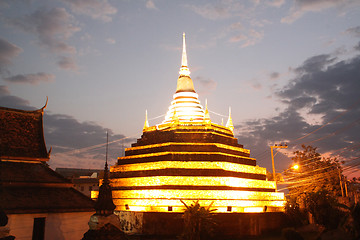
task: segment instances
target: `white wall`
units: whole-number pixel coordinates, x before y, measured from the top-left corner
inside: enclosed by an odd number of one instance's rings
[[[45,217],[45,240],[80,240],[85,232],[89,230],[88,223],[91,215],[96,212],[74,212],[72,213],[54,213],[32,214],[8,214],[9,222],[7,226],[10,228],[10,235],[16,236],[16,240],[32,240],[32,235],[34,218],[38,218]]]

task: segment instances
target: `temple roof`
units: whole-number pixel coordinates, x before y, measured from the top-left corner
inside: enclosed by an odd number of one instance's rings
[[[90,177],[93,173],[101,174],[99,173],[103,170],[99,169],[87,169],[69,168],[56,168],[55,171],[61,175],[66,178],[78,178],[81,176],[86,176]]]
[[[51,212],[62,212],[93,211],[94,202],[88,197],[72,188],[72,183],[42,163],[19,162],[5,161],[0,161],[0,181],[2,186],[2,190],[0,193],[0,204],[7,213],[28,213]]]
[[[0,107],[0,188],[0,205],[7,214],[14,213],[73,212],[93,212],[94,202],[89,198],[71,187],[74,185],[68,180],[48,167],[44,162],[49,160],[49,153],[47,152],[43,133],[43,111],[45,107],[34,111],[27,111]]]
[[[34,160],[47,161],[49,158],[45,143],[43,129],[43,108],[33,111],[29,111],[0,107],[0,134],[1,138],[0,145],[0,159],[25,160]]]

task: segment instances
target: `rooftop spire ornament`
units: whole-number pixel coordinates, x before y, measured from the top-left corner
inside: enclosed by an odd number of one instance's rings
[[[205,115],[204,119],[206,123],[211,123],[210,117],[207,104],[207,98],[205,101]]]
[[[183,33],[183,43],[182,60],[179,75],[177,82],[177,86],[175,94],[173,96],[173,100],[165,117],[164,123],[172,123],[178,121],[178,122],[197,123],[204,122],[204,116],[205,112],[199,101],[198,96],[194,88],[193,82],[190,76],[190,72],[188,67],[186,49],[185,37],[185,33]],[[174,114],[176,111],[176,118],[174,118]]]
[[[145,115],[145,119],[144,128],[142,129],[145,129],[149,127],[148,116],[147,115],[147,111],[146,109]]]
[[[228,120],[226,126],[228,128],[232,131],[234,130],[233,122],[231,116],[231,107],[229,107],[229,115]]]
[[[188,67],[187,58],[186,48],[185,33],[183,33],[183,42],[182,59],[181,66],[179,74],[181,75],[179,76],[190,76],[190,72]]]

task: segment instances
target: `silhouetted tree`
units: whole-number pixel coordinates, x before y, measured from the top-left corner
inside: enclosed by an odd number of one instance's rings
[[[344,178],[342,174],[342,168],[339,162],[336,158],[324,158],[317,152],[315,147],[302,145],[303,151],[295,151],[292,160],[295,164],[299,166],[297,169],[290,167],[284,172],[285,180],[288,184],[289,194],[286,208],[286,212],[295,219],[295,223],[305,222],[306,220],[307,213],[311,213],[315,222],[322,225],[327,229],[333,229],[338,227],[340,220],[344,215],[337,200],[341,195],[340,179]]]
[[[342,174],[342,168],[339,162],[336,158],[323,158],[320,154],[316,152],[316,147],[302,145],[303,150],[294,152],[295,156],[291,160],[300,167],[296,170],[291,167],[284,171],[285,179],[289,184],[288,188],[289,190],[289,196],[297,198],[305,193],[313,193],[321,191],[324,191],[336,197],[341,195],[340,178],[345,178]]]
[[[181,202],[185,205],[186,209],[183,214],[184,224],[184,231],[182,235],[181,234],[181,239],[188,240],[194,240],[209,239],[212,234],[213,234],[215,223],[212,216],[212,212],[217,210],[215,209],[210,210],[211,205],[206,208],[200,206],[199,201],[195,202],[189,206],[182,201]]]

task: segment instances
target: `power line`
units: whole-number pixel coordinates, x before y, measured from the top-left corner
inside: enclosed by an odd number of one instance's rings
[[[292,141],[295,141],[293,142],[300,140],[309,136],[314,133],[333,122],[337,119],[344,115],[351,110],[355,108],[358,103],[360,103],[360,97],[354,104],[350,106],[350,108],[343,112],[337,115],[333,118],[329,120],[329,121],[313,131],[309,133],[304,136],[298,138]],[[297,144],[296,144],[294,145],[299,145]]]

